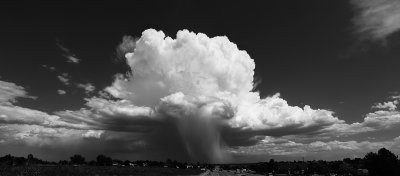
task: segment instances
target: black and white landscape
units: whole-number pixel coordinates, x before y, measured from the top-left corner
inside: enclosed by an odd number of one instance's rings
[[[52,1],[24,2],[0,1],[0,158],[0,165],[28,165],[34,160],[43,165],[58,165],[99,166],[98,155],[115,159],[107,165],[143,167],[143,163],[162,162],[152,166],[160,168],[183,167],[196,170],[176,174],[212,174],[215,164],[228,164],[216,167],[215,175],[219,170],[251,169],[251,165],[234,166],[239,163],[266,163],[264,169],[251,174],[275,174],[286,160],[304,162],[297,166],[300,174],[312,167],[305,161],[323,160],[340,165],[346,157],[349,169],[342,174],[368,169],[368,162],[383,156],[391,158],[377,163],[394,163],[393,167],[399,167],[397,156],[400,152],[400,35],[400,0],[335,0],[241,1],[208,1],[183,0],[179,1],[114,1],[60,2]],[[76,163],[71,160],[73,155],[86,157],[83,162]],[[20,162],[16,158],[29,156]],[[121,176],[131,171],[120,171]],[[326,163],[328,169],[334,166]],[[369,174],[382,174],[374,171]],[[329,170],[323,173],[335,173]]]

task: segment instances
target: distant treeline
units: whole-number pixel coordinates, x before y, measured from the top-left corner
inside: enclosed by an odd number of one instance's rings
[[[120,166],[143,167],[160,167],[183,168],[209,168],[214,167],[210,164],[191,163],[183,162],[179,162],[175,160],[167,159],[165,162],[161,161],[139,160],[134,161],[126,160],[124,161],[116,159],[112,159],[111,157],[103,155],[98,155],[95,160],[88,161],[82,155],[76,154],[70,157],[69,160],[61,160],[57,162],[51,162],[39,159],[30,154],[26,157],[28,158],[22,157],[16,157],[9,154],[0,158],[0,166],[14,166],[37,165],[73,165],[77,166],[81,165],[92,166]]]
[[[321,160],[317,161],[293,161],[277,162],[272,159],[268,162],[264,162],[247,164],[221,164],[217,165],[196,163],[179,162],[175,160],[168,159],[164,162],[158,161],[141,160],[133,161],[125,160],[125,161],[113,159],[110,157],[103,155],[98,155],[95,160],[88,161],[81,155],[77,154],[70,157],[69,160],[61,160],[58,162],[50,162],[39,159],[30,154],[26,157],[15,157],[10,155],[6,155],[0,158],[0,166],[6,167],[11,166],[40,165],[72,165],[76,166],[80,165],[93,166],[119,166],[142,167],[154,167],[187,168],[203,168],[212,169],[216,167],[225,170],[241,170],[245,169],[264,174],[270,173],[275,174],[289,174],[306,175],[317,174],[328,175],[333,173],[343,175],[347,174],[358,175],[371,175],[400,175],[400,162],[397,156],[390,151],[384,148],[380,148],[377,153],[371,152],[366,154],[364,158],[356,158],[354,159],[346,158],[340,161],[325,161]]]
[[[340,161],[325,161],[321,160],[317,161],[286,161],[277,162],[272,159],[268,162],[248,164],[232,164],[220,165],[221,169],[228,170],[233,170],[245,168],[259,173],[266,174],[270,173],[275,174],[308,175],[312,175],[316,174],[323,175],[330,175],[334,174],[341,175],[360,175],[383,176],[391,176],[400,175],[400,161],[397,156],[390,151],[384,148],[380,148],[377,153],[372,152],[368,153],[362,158],[353,158],[355,159],[346,158]]]

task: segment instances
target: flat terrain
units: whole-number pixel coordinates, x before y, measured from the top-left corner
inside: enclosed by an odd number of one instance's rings
[[[198,169],[177,169],[173,168],[151,167],[137,167],[109,166],[12,166],[10,167],[0,167],[0,176],[64,176],[132,176],[169,176],[180,175],[184,176],[189,175],[199,175],[205,172]]]

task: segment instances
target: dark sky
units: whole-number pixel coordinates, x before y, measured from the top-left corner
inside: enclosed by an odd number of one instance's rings
[[[376,40],[368,38],[365,33],[360,33],[355,21],[359,11],[352,1],[344,0],[308,0],[302,1],[290,0],[246,1],[237,2],[233,1],[180,1],[108,1],[66,2],[44,1],[38,2],[0,1],[0,80],[14,83],[25,88],[28,93],[38,99],[19,99],[16,105],[49,113],[66,110],[79,110],[87,102],[84,98],[98,95],[97,92],[111,85],[115,74],[128,72],[130,68],[125,64],[125,59],[118,55],[116,49],[121,42],[123,36],[127,35],[139,38],[144,30],[151,28],[161,31],[175,39],[177,30],[187,29],[196,33],[201,32],[209,37],[226,36],[242,50],[246,51],[255,62],[255,76],[260,82],[256,88],[263,98],[279,92],[281,96],[289,105],[302,107],[308,105],[315,109],[326,109],[334,112],[334,116],[349,123],[362,122],[375,103],[388,101],[388,97],[397,95],[400,90],[400,58],[400,36],[394,32]],[[90,83],[97,89],[88,93],[74,85]],[[65,85],[56,77],[67,72],[71,85]],[[72,55],[80,60],[79,64],[67,63],[67,55]],[[63,90],[67,92],[65,96],[57,94],[57,90]]]

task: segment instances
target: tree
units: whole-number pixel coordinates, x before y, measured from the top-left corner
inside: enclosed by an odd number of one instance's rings
[[[166,161],[166,165],[169,167],[172,167],[172,160],[168,158]]]
[[[88,162],[88,165],[92,166],[96,166],[96,161],[92,160]]]
[[[130,162],[131,163],[129,160],[125,160],[123,164],[125,166],[130,166]]]
[[[346,162],[343,162],[339,164],[337,169],[337,173],[340,174],[344,175],[347,174],[351,173],[355,170],[354,169],[350,164]]]
[[[13,155],[12,157],[9,153],[8,155],[5,155],[5,156],[1,158],[1,163],[8,166],[12,166],[13,164]]]
[[[384,148],[382,148],[377,152],[379,153],[373,153],[371,152],[365,155],[364,159],[365,161],[365,166],[369,171],[371,175],[394,175],[398,172],[397,165],[398,160],[396,155]]]
[[[97,163],[97,165],[102,166],[108,166],[112,165],[113,162],[111,157],[109,157],[102,155],[98,155],[96,159]]]
[[[70,157],[70,160],[72,164],[77,164],[82,165],[80,164],[85,164],[85,158],[82,156],[78,154],[73,155],[75,156]]]
[[[34,158],[32,154],[28,154],[27,159],[29,160],[33,160]]]
[[[16,165],[20,166],[26,164],[26,159],[23,157],[14,157],[14,161]]]
[[[68,161],[66,160],[60,160],[59,163],[61,165],[67,165],[68,163]]]
[[[273,172],[277,170],[277,164],[274,159],[270,159],[269,163],[268,164],[268,172]]]
[[[27,159],[27,164],[30,165],[35,164],[35,159],[33,155],[32,154],[28,154]]]

